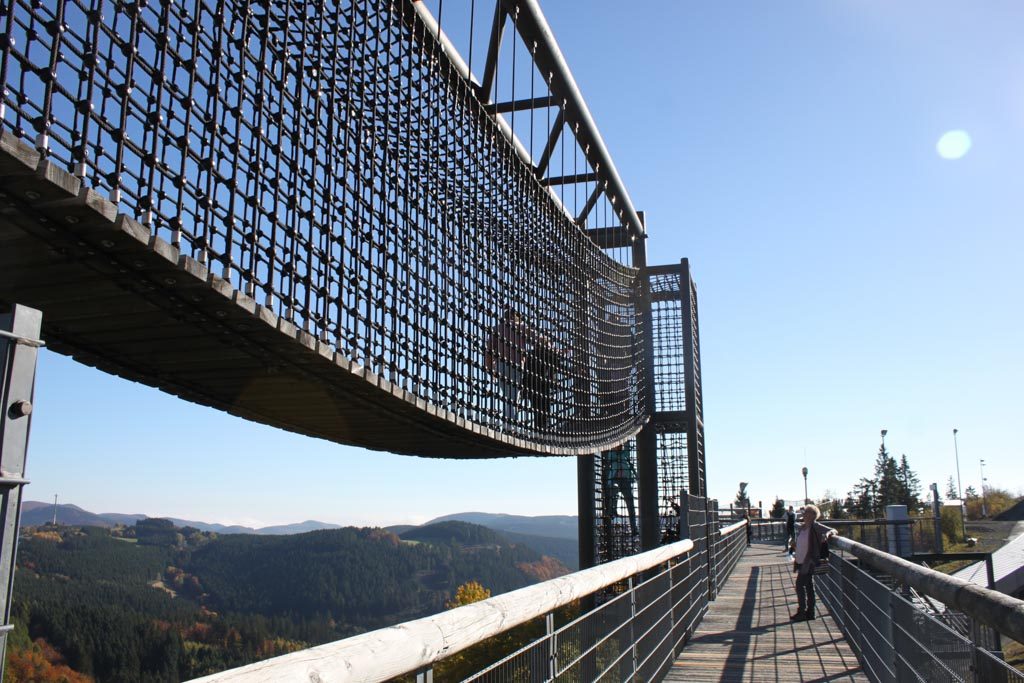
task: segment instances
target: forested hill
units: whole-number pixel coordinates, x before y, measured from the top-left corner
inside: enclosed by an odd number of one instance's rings
[[[443,610],[460,584],[476,580],[496,594],[567,572],[562,564],[485,528],[456,522],[411,529],[402,538],[387,530],[346,528],[288,536],[219,535],[175,526],[163,520],[144,520],[133,538],[115,538],[110,530],[93,527],[27,528],[19,546],[14,602],[15,632],[10,639],[9,681],[47,659],[52,681],[60,680],[59,661],[97,681],[169,681],[190,678]]]

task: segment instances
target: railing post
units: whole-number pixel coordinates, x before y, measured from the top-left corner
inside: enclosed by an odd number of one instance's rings
[[[3,620],[0,630],[0,678],[3,678],[3,666],[8,633],[12,630],[10,619],[23,486],[28,482],[24,478],[34,393],[34,385],[42,318],[41,312],[21,305],[16,305],[0,313],[0,493],[2,500],[0,508],[0,578],[4,583],[0,598]]]
[[[638,670],[638,665],[639,661],[638,654],[635,630],[635,622],[637,610],[636,605],[636,597],[634,581],[634,577],[632,575],[628,580],[628,588],[630,599],[630,624],[631,662],[631,674],[635,674]]]
[[[433,670],[432,665],[431,667],[427,667],[416,672],[415,677],[415,683],[433,683]]]
[[[545,631],[548,642],[548,680],[554,680],[558,674],[557,647],[557,637],[554,626],[554,613],[550,612],[545,615]]]
[[[932,504],[932,508],[935,542],[935,553],[944,553],[944,540],[942,531],[941,516],[941,504],[939,500],[938,488],[936,483],[932,483],[930,487],[933,497]]]
[[[671,651],[674,658],[676,654],[675,645],[676,619],[676,592],[675,573],[676,563],[672,558],[667,562],[668,568],[668,594],[669,598],[668,602],[669,622],[669,638],[671,645]]]
[[[596,549],[595,536],[597,531],[596,526],[596,488],[595,455],[586,455],[577,457],[578,518],[578,563],[581,570],[596,566]]]
[[[716,597],[716,584],[717,580],[716,573],[716,548],[717,520],[711,511],[711,506],[717,503],[709,499],[705,499],[707,525],[706,526],[707,550],[708,572],[708,597],[709,601],[713,601]]]

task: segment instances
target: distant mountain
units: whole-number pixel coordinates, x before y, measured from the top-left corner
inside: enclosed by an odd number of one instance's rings
[[[289,535],[324,529],[339,529],[339,525],[310,520],[299,523],[271,526],[256,529],[239,525],[227,525],[174,518],[168,518],[178,527],[190,527],[204,531],[222,534]],[[108,528],[118,525],[132,526],[141,519],[146,519],[148,515],[140,514],[106,513],[92,513],[72,504],[58,504],[56,517],[58,524],[77,526],[94,526]],[[38,526],[52,522],[54,504],[37,501],[25,501],[22,505],[22,513],[21,524],[25,526]]]
[[[463,512],[439,517],[426,523],[427,525],[441,522],[458,521],[485,526],[492,529],[530,535],[573,540],[575,542],[578,537],[578,524],[576,516],[561,515],[532,517],[526,516],[477,512]]]
[[[446,521],[433,523],[413,528],[400,535],[403,540],[412,540],[422,542],[445,543],[453,543],[464,546],[499,546],[508,544],[508,540],[502,533],[483,526],[457,521]]]
[[[57,509],[57,523],[66,525],[111,527],[117,524],[133,524],[139,519],[144,519],[145,515],[100,514],[92,513],[72,504],[58,504]],[[52,503],[43,503],[36,501],[25,501],[22,505],[22,511],[21,524],[25,526],[36,526],[49,523],[53,520],[54,508]]]
[[[501,533],[510,543],[527,546],[538,553],[556,559],[570,571],[577,571],[579,567],[579,551],[577,539],[557,538],[524,534],[507,531],[502,531]]]
[[[265,527],[255,530],[255,533],[259,535],[288,535],[297,534],[328,529],[338,529],[343,528],[339,525],[326,523],[314,520],[308,520],[303,522],[284,525],[272,526]]]

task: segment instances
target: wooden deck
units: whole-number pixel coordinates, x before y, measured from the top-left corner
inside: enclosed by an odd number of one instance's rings
[[[794,623],[788,618],[796,609],[796,597],[791,566],[778,544],[755,544],[744,553],[717,600],[713,602],[700,626],[664,679],[681,683],[769,681],[868,681],[858,661],[819,595],[816,620]]]

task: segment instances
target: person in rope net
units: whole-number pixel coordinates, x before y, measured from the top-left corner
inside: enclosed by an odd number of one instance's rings
[[[606,527],[610,532],[611,521],[616,516],[619,494],[625,500],[629,517],[631,534],[637,537],[638,531],[633,493],[633,486],[636,479],[636,473],[633,463],[629,443],[621,445],[617,448],[604,452],[603,458],[604,480],[604,493],[603,510]]]
[[[519,312],[511,308],[507,308],[493,329],[487,341],[485,352],[485,366],[496,378],[499,390],[503,398],[503,413],[506,423],[514,423],[518,415],[520,396],[523,385],[525,360],[530,347],[538,343],[538,338],[524,322]]]
[[[599,367],[599,394],[598,401],[601,413],[609,422],[614,422],[615,418],[631,411],[631,401],[634,390],[633,381],[633,369],[636,364],[632,354],[635,344],[635,337],[624,316],[618,312],[605,312],[604,336],[598,361]]]
[[[815,619],[815,593],[813,583],[814,570],[821,558],[823,546],[827,548],[827,538],[837,534],[836,530],[817,522],[821,511],[814,505],[808,504],[803,508],[802,524],[796,535],[795,570],[797,575],[795,583],[797,592],[798,604],[798,611],[790,617],[792,621],[802,621]]]
[[[564,370],[563,354],[547,339],[540,337],[527,354],[525,359],[523,393],[532,410],[534,426],[541,430],[546,429],[551,423],[553,403],[558,374]]]

